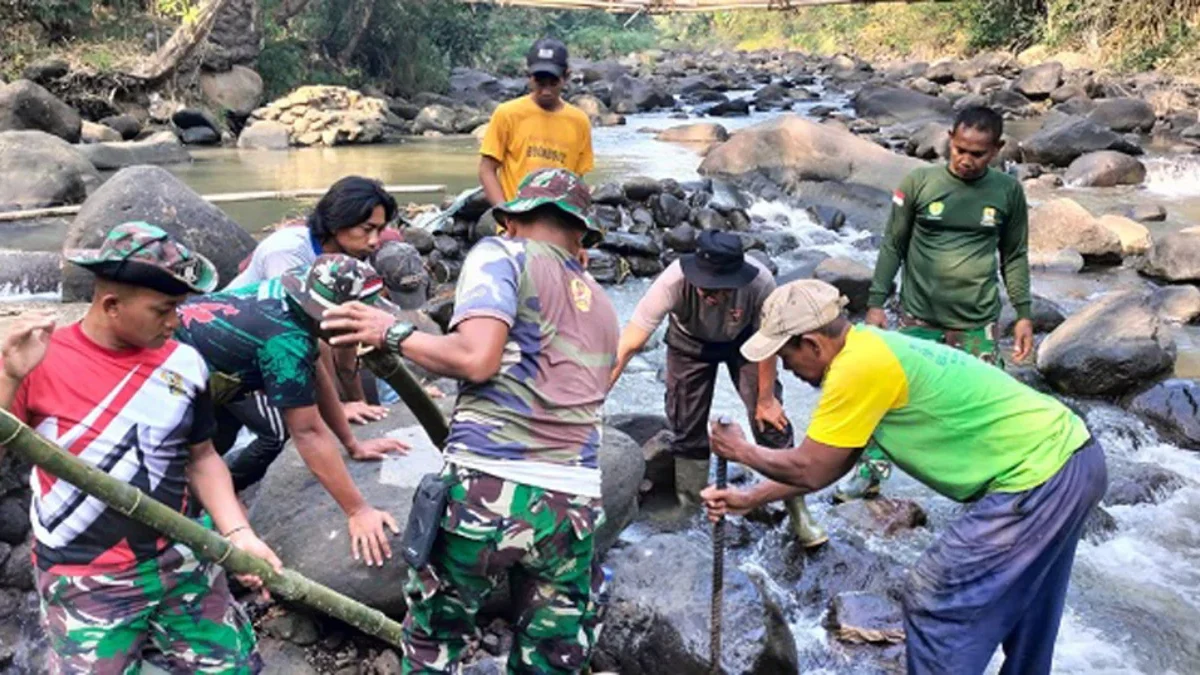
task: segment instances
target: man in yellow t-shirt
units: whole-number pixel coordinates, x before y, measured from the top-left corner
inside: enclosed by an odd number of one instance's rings
[[[521,180],[531,172],[544,168],[565,168],[580,176],[592,170],[594,165],[589,118],[583,111],[563,100],[562,92],[569,73],[567,47],[561,42],[551,38],[543,38],[535,43],[527,54],[530,94],[502,104],[494,111],[482,144],[479,179],[489,203],[494,206],[505,203],[514,198]]]

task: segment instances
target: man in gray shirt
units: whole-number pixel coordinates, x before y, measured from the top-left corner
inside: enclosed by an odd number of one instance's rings
[[[628,326],[624,330],[618,348],[618,362],[611,377],[614,385],[633,355],[642,349],[664,318],[669,316],[665,413],[673,436],[671,446],[675,461],[675,490],[682,504],[699,503],[699,492],[708,484],[709,462],[708,421],[719,367],[723,362],[751,418],[754,437],[760,446],[782,449],[793,447],[793,430],[781,404],[782,388],[777,379],[775,358],[752,364],[740,356],[740,347],[758,327],[761,307],[776,285],[770,272],[761,264],[744,256],[740,238],[730,233],[707,230],[698,237],[698,253],[680,258],[661,274],[638,305]],[[787,502],[794,532],[805,547],[816,547],[828,538],[810,516],[801,497]]]

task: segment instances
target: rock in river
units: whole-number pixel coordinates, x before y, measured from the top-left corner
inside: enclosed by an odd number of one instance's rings
[[[1200,228],[1190,228],[1170,234],[1154,241],[1141,270],[1143,274],[1171,282],[1183,282],[1200,280]]]
[[[1064,176],[1064,181],[1069,185],[1079,187],[1113,187],[1119,185],[1137,185],[1142,183],[1146,176],[1146,167],[1140,160],[1124,153],[1107,150],[1082,155],[1071,163]]]
[[[1130,410],[1148,420],[1155,426],[1172,442],[1184,447],[1200,451],[1200,415],[1196,414],[1200,407],[1200,383],[1186,379],[1170,379],[1158,384],[1134,398],[1130,404]]]
[[[1023,161],[1031,163],[1065,167],[1084,154],[1104,150],[1113,150],[1133,155],[1143,154],[1141,148],[1130,142],[1119,134],[1082,117],[1068,117],[1064,119],[1047,120],[1043,128],[1020,144]]]
[[[1112,98],[1099,101],[1088,116],[1090,120],[1101,126],[1120,133],[1135,132],[1148,132],[1153,128],[1156,121],[1156,115],[1153,107],[1144,100],[1132,98]]]
[[[100,182],[99,174],[79,148],[40,130],[0,132],[0,210],[15,209],[28,209],[81,203]]]
[[[1123,394],[1169,372],[1174,364],[1176,352],[1175,342],[1147,296],[1142,293],[1129,291],[1109,294],[1091,303],[1069,318],[1043,341],[1037,352],[1037,366],[1042,375],[1059,390],[1065,393],[1084,396],[1114,396]]]
[[[192,157],[173,132],[164,131],[155,134],[141,141],[123,142],[125,141],[99,143],[79,146],[79,150],[98,170],[109,171],[139,165],[158,165],[190,162]]]
[[[908,89],[896,87],[866,87],[853,97],[853,104],[859,117],[872,119],[882,125],[905,123],[926,120],[946,119],[953,115],[953,105],[943,99]]]
[[[0,131],[39,130],[58,137],[69,143],[78,143],[81,139],[82,119],[76,111],[39,85],[27,80],[19,80],[7,85],[0,85]]]
[[[1014,90],[1034,100],[1040,100],[1046,98],[1061,85],[1064,68],[1060,62],[1049,62],[1024,69],[1012,86]]]
[[[1100,262],[1118,262],[1122,253],[1121,240],[1117,233],[1102,224],[1077,202],[1068,198],[1061,198],[1039,204],[1029,213],[1029,248],[1031,252],[1052,253],[1065,249],[1073,249],[1088,259]]]
[[[869,292],[873,276],[873,270],[861,264],[846,258],[833,257],[822,261],[817,267],[813,276],[817,279],[834,285],[850,301],[846,309],[853,314],[866,311]]]

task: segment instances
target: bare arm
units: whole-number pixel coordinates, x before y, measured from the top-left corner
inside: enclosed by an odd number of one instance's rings
[[[315,379],[317,407],[324,422],[345,448],[353,455],[357,449],[358,442],[354,435],[349,422],[346,417],[334,384],[333,379],[327,367],[325,359],[321,359],[317,362]]]
[[[482,383],[492,378],[500,369],[505,345],[508,339],[509,328],[506,323],[498,319],[487,317],[466,318],[450,333],[441,337],[421,332],[414,333],[402,343],[402,355],[428,371],[444,376],[474,383]]]
[[[627,366],[632,357],[644,347],[652,334],[652,331],[648,331],[642,327],[631,322],[625,328],[621,335],[618,346],[617,361],[612,373],[609,385],[610,389],[614,386]]]
[[[478,177],[488,202],[494,206],[505,203],[506,199],[497,173],[501,165],[497,159],[486,155],[481,157],[478,170]]]
[[[759,362],[758,367],[758,402],[769,401],[775,397],[775,384],[778,376],[777,369],[777,359],[773,357]]]
[[[840,448],[820,443],[806,436],[798,448],[783,451],[764,449],[747,440],[740,427],[732,424],[724,425],[715,421],[710,431],[711,446],[714,453],[729,460],[744,464],[762,473],[772,480],[799,488],[805,493],[815,492],[826,487],[851,470],[861,453],[861,448]]]

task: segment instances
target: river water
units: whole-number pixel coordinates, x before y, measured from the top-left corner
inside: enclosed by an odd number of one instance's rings
[[[1101,544],[1081,543],[1055,660],[1055,673],[1200,673],[1200,564],[1200,454],[1167,444],[1143,424],[1117,407],[1091,405],[1086,418],[1113,458],[1154,463],[1182,475],[1190,483],[1160,503],[1109,508],[1119,525],[1116,536]],[[327,186],[342,175],[357,173],[376,177],[388,183],[445,183],[450,195],[476,184],[477,140],[459,139],[416,139],[400,145],[297,150],[279,153],[221,149],[196,151],[194,163],[168,168],[201,194]],[[594,130],[597,169],[589,181],[596,183],[640,174],[683,181],[695,179],[700,158],[690,149],[655,141],[644,129],[660,129],[683,123],[664,114],[633,115],[626,126]],[[1165,205],[1170,215],[1166,223],[1152,225],[1156,236],[1200,221],[1200,158],[1150,158],[1147,185],[1136,189],[1055,191],[1054,195],[1072,196],[1095,213],[1146,201]],[[889,495],[917,500],[929,513],[931,527],[886,540],[865,532],[853,532],[831,512],[826,493],[810,498],[813,512],[835,538],[842,533],[863,535],[871,549],[909,565],[960,507],[902,475],[895,475],[885,488]],[[805,213],[780,204],[758,202],[751,211],[797,235],[801,249],[777,259],[783,273],[800,265],[800,250],[818,250],[873,265],[876,252],[854,245],[869,233],[848,229],[836,234],[817,226]],[[661,411],[664,389],[658,375],[666,356],[661,346],[636,358],[610,397],[607,413]],[[781,585],[767,584],[778,592],[793,628],[799,653],[822,666],[819,672],[856,673],[862,669],[849,661],[839,662],[820,623],[824,608],[800,606]],[[1034,289],[1073,311],[1100,291],[1145,284],[1127,269],[1066,278],[1035,273]],[[302,211],[303,202],[265,202],[224,205],[230,216],[255,233],[286,215]],[[0,232],[3,247],[50,251],[61,245],[62,230],[8,227]],[[804,427],[816,399],[815,390],[783,373],[786,411],[799,429]],[[788,535],[782,525],[758,543],[741,566],[761,571],[778,558]],[[624,323],[649,282],[636,279],[609,290]],[[724,378],[718,386],[713,410],[747,423],[734,389]],[[770,116],[757,114],[749,118],[720,120],[734,130]],[[413,195],[417,203],[440,200],[441,195]],[[1200,343],[1190,331],[1180,335],[1184,344]],[[1051,195],[1030,194],[1033,203]]]

